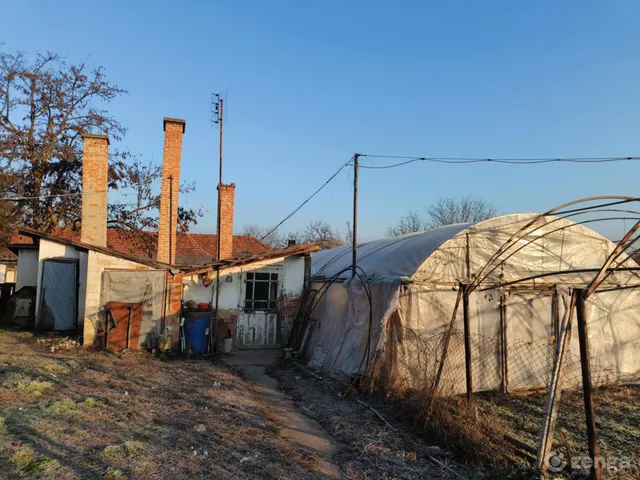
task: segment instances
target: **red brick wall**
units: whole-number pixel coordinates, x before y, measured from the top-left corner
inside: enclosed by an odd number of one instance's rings
[[[228,185],[222,184],[218,186],[219,196],[220,222],[220,260],[231,258],[233,255],[233,228],[234,206],[234,202],[235,184]]]
[[[167,273],[167,312],[165,322],[165,326],[166,330],[171,332],[173,348],[177,350],[179,342],[181,313],[183,287],[182,282],[183,274],[174,275],[168,272]]]
[[[281,339],[284,346],[286,344],[297,313],[300,300],[301,300],[301,296],[293,293],[285,293],[283,300],[282,325]]]
[[[81,241],[90,244],[103,247],[107,247],[107,196],[108,174],[108,152],[109,140],[107,135],[101,135],[83,134],[83,166],[82,189],[83,187]]]
[[[175,263],[177,222],[178,218],[178,196],[180,181],[180,170],[182,139],[186,124],[185,120],[164,118],[164,153],[162,175],[161,194],[159,214],[159,224],[157,258],[158,262]]]

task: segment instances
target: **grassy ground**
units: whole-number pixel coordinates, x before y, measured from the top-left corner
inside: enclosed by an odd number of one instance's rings
[[[606,476],[610,478],[640,478],[640,410],[640,386],[611,386],[594,389],[593,398],[600,455],[603,459],[610,460],[622,468],[605,469]],[[509,434],[533,446],[537,445],[546,404],[546,392],[527,395],[504,395],[491,393],[476,396],[480,408],[500,419]],[[583,397],[580,390],[571,390],[563,392],[558,413],[553,451],[563,454],[565,459],[588,456],[588,452]],[[575,475],[577,479],[584,473],[583,468],[575,468]],[[625,466],[622,459],[630,460]],[[564,475],[571,471],[568,467]]]
[[[107,479],[294,478],[315,478],[308,470],[310,460],[305,454],[280,438],[268,410],[246,386],[242,379],[222,367],[206,362],[187,363],[181,360],[161,360],[147,354],[133,352],[120,355],[79,349],[71,342],[52,341],[29,333],[0,331],[0,471],[3,479]]]

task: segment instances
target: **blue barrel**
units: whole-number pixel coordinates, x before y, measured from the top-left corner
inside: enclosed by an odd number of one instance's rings
[[[209,315],[208,313],[201,316],[188,316],[185,318],[184,329],[184,334],[186,338],[187,346],[197,353],[207,353],[208,337],[207,331],[209,327]]]

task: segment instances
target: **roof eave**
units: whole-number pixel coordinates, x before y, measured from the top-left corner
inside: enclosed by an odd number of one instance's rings
[[[104,247],[97,246],[80,241],[68,239],[26,227],[20,227],[17,232],[33,238],[43,239],[66,245],[70,245],[85,250],[90,250],[114,257],[119,258],[150,267],[160,269],[171,269],[170,265],[151,260],[147,260],[133,255],[120,252]],[[18,246],[18,248],[23,248],[36,247],[34,246]]]
[[[272,250],[258,254],[233,258],[198,266],[182,267],[181,272],[185,274],[194,274],[209,273],[215,271],[223,271],[230,268],[282,257],[290,257],[310,254],[321,249],[321,243],[315,243],[311,244],[299,245],[278,250]]]

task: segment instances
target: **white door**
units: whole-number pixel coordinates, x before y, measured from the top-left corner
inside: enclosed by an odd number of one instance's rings
[[[278,298],[281,290],[282,280],[282,267],[269,267],[251,272],[246,272],[243,276],[242,303],[237,322],[237,348],[242,349],[276,348],[280,346],[280,327],[278,323]]]

